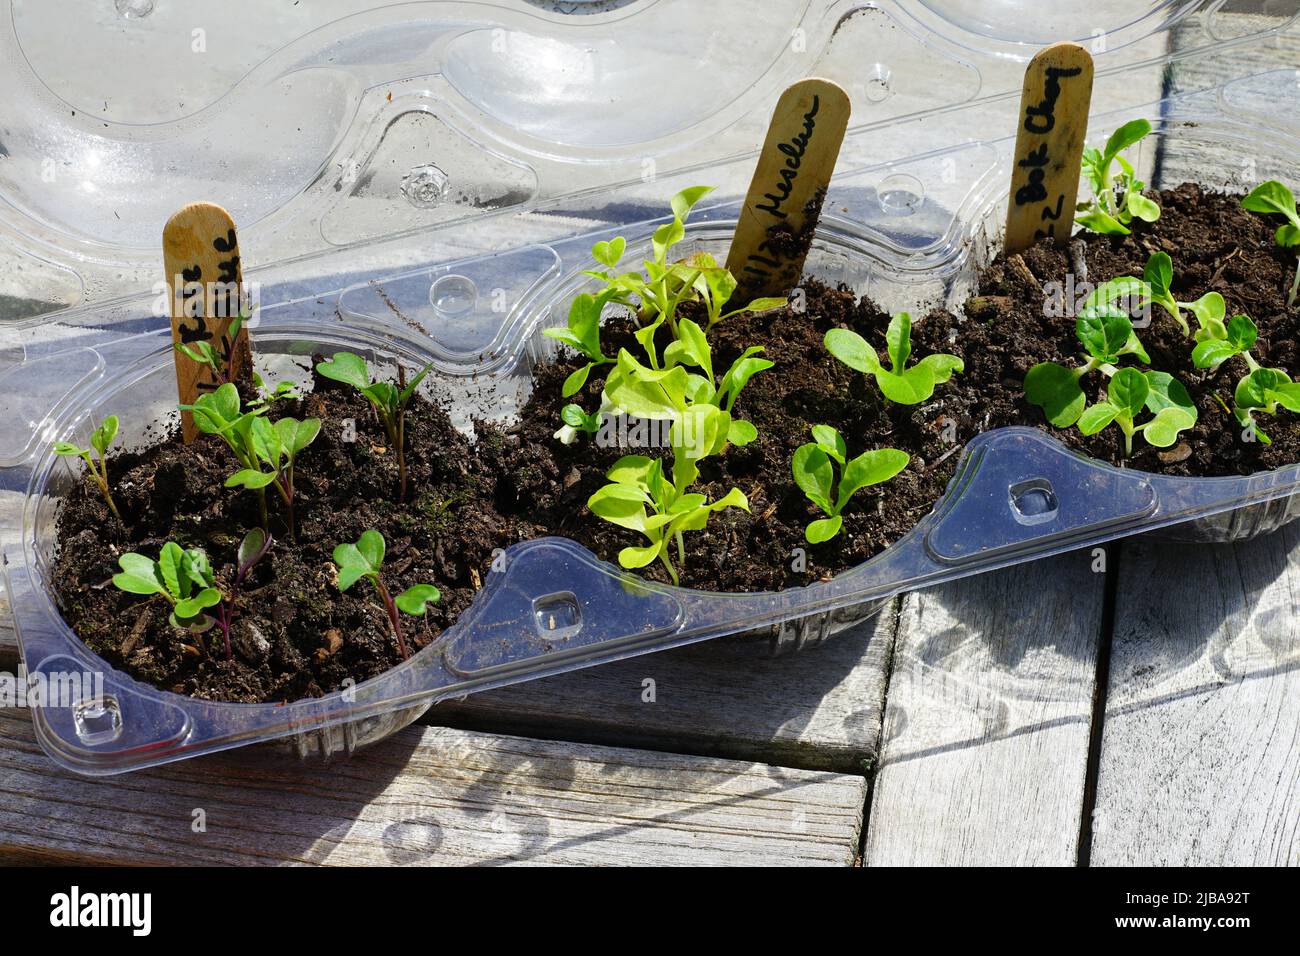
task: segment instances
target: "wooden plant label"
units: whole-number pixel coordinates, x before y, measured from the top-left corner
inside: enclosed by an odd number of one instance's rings
[[[805,208],[828,186],[848,123],[851,102],[843,89],[826,79],[807,78],[789,86],[778,100],[739,219],[726,264],[748,297],[784,295],[800,281],[808,242],[797,242],[806,224]],[[820,203],[813,203],[813,217],[820,213]],[[773,228],[786,226],[773,236]]]
[[[170,297],[173,343],[191,345],[203,341],[212,346],[229,371],[229,380],[235,381],[251,374],[251,351],[246,324],[232,341],[228,333],[231,320],[239,316],[242,302],[242,270],[235,226],[229,214],[217,205],[199,202],[184,207],[170,218],[163,231],[163,260]],[[192,404],[198,396],[222,384],[209,366],[195,362],[177,349],[174,353],[180,404]],[[190,413],[182,412],[183,441],[192,441],[198,433]]]
[[[1093,61],[1086,48],[1074,43],[1062,42],[1045,47],[1031,61],[1026,70],[1021,101],[1005,236],[1005,249],[1008,254],[1023,250],[1044,237],[1052,237],[1060,243],[1071,235],[1080,178],[1080,165],[1087,127],[1093,80]]]

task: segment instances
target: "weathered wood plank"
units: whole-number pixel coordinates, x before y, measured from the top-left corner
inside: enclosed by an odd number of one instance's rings
[[[26,712],[0,712],[0,858],[76,863],[289,864],[481,864],[850,865],[855,859],[866,786],[862,777],[713,759],[531,740],[441,728],[411,728],[349,760],[325,766],[307,765],[266,750],[217,756],[110,779],[84,779],[59,770],[38,750]],[[206,818],[206,832],[192,832],[198,810]]]
[[[1295,613],[1300,594],[1300,529],[1294,524],[1270,536],[1237,545],[1186,547],[1142,541],[1126,543],[1122,556],[1093,821],[1092,862],[1098,865],[1300,865],[1300,624]]]
[[[762,659],[735,640],[716,641],[479,694],[435,706],[428,717],[433,722],[484,729],[760,760],[791,766],[859,772],[877,757],[884,696],[884,674],[894,635],[895,615],[893,603],[874,618],[828,640],[824,645],[774,659]]]
[[[880,766],[873,786],[864,865],[1073,864],[1076,860],[1086,772],[1098,645],[1103,613],[1104,575],[1092,571],[1093,554],[1085,551],[969,579],[904,598],[887,700]]]

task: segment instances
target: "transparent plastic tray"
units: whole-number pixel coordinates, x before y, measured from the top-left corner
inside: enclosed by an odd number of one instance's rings
[[[225,205],[239,224],[249,279],[299,276],[317,293],[345,273],[369,274],[555,239],[655,215],[665,194],[655,180],[688,169],[701,169],[757,148],[779,91],[796,79],[815,74],[841,83],[852,100],[851,130],[879,132],[850,141],[845,163],[862,167],[951,144],[951,127],[923,121],[959,107],[969,110],[970,136],[1011,127],[1025,63],[1041,44],[1065,38],[1089,44],[1098,65],[1094,110],[1146,101],[1170,62],[1255,47],[1290,27],[1299,12],[1293,0],[1094,0],[1086,4],[977,0],[766,0],[758,17],[750,0],[439,0],[403,3],[363,0],[173,2],[162,0],[0,0],[0,294],[0,319],[104,302],[147,289],[158,280],[158,236],[170,213],[199,197]],[[749,182],[747,169],[735,181],[715,183],[738,196]],[[907,130],[881,136],[905,119]]]
[[[719,594],[662,586],[617,569],[568,539],[548,538],[516,544],[457,623],[408,662],[345,693],[278,706],[200,702],[139,684],[92,656],[60,619],[48,589],[58,497],[71,478],[49,449],[51,440],[84,436],[89,423],[131,401],[121,441],[138,443],[144,423],[173,413],[174,385],[168,335],[140,304],[97,315],[65,327],[75,342],[32,334],[24,358],[0,377],[5,396],[27,396],[29,429],[5,431],[0,456],[6,482],[26,487],[21,544],[6,555],[5,578],[26,666],[36,673],[106,671],[108,705],[36,710],[38,739],[56,761],[87,774],[115,773],[254,742],[282,739],[303,755],[346,752],[403,726],[439,700],[731,634],[756,633],[774,651],[813,645],[875,611],[892,595],[1136,533],[1170,532],[1195,540],[1239,540],[1277,527],[1300,514],[1300,465],[1243,478],[1185,479],[1116,468],[1069,451],[1042,429],[1009,427],[981,434],[965,447],[946,495],[912,531],[877,557],[827,582],[773,593]],[[306,381],[305,360],[312,352],[347,346],[379,361],[436,362],[427,387],[452,403],[461,425],[478,416],[509,418],[530,393],[533,368],[556,355],[542,328],[562,323],[572,294],[582,287],[590,243],[606,231],[416,270],[265,308],[253,332],[258,364]],[[808,265],[809,273],[847,284],[892,309],[943,302],[955,310],[971,291],[974,272],[994,248],[1005,209],[1010,140],[967,144],[836,176]],[[1103,137],[1121,120],[1145,114],[1157,127],[1135,158],[1156,186],[1169,186],[1190,177],[1210,185],[1238,189],[1268,176],[1297,179],[1300,137],[1276,124],[1272,106],[1297,86],[1300,74],[1284,71],[1249,77],[1212,90],[1168,98],[1144,109],[1096,117],[1091,138]],[[722,252],[734,226],[736,204],[724,201],[704,209],[688,226],[687,246]],[[634,256],[655,226],[648,222],[624,229]]]

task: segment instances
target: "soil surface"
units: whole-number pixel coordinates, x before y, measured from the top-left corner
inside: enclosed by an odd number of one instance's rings
[[[299,458],[297,542],[288,540],[273,502],[274,546],[238,600],[234,661],[226,661],[213,633],[196,640],[167,626],[167,605],[125,594],[108,584],[123,550],[156,554],[166,540],[205,547],[222,580],[229,581],[239,536],[258,522],[254,495],[220,487],[232,464],[225,446],[209,436],[187,447],[176,438],[113,458],[109,467],[126,528],[115,525],[93,485],[78,486],[61,512],[55,582],[67,621],[91,648],[135,677],[158,686],[212,699],[270,701],[312,696],[377,674],[400,662],[397,647],[374,591],[364,581],[340,595],[330,560],[332,548],[374,526],[389,542],[386,570],[393,593],[414,583],[435,583],[444,594],[425,622],[407,621],[413,649],[425,645],[470,604],[497,548],[542,535],[570,536],[613,564],[620,549],[645,540],[589,514],[584,506],[614,460],[626,453],[665,454],[653,448],[599,447],[587,435],[567,447],[554,438],[562,406],[574,400],[590,411],[598,407],[603,368],[571,399],[560,398],[560,385],[579,362],[564,359],[537,370],[534,392],[518,421],[505,428],[478,422],[474,441],[454,430],[443,410],[420,400],[408,416],[409,505],[395,503],[396,462],[367,403],[338,383],[320,379],[305,400],[281,403],[273,415],[318,416],[326,422],[320,438]],[[830,327],[854,328],[884,354],[888,315],[868,300],[808,277],[791,307],[729,319],[710,332],[715,368],[722,370],[747,347],[760,344],[776,366],[751,378],[733,412],[757,426],[757,441],[702,462],[699,490],[714,499],[735,486],[747,495],[751,509],[716,512],[705,530],[689,535],[682,585],[717,591],[767,590],[807,584],[857,566],[898,539],[933,507],[954,471],[962,446],[980,431],[1007,425],[1037,425],[1093,457],[1119,464],[1123,438],[1115,427],[1091,438],[1052,428],[1022,394],[1023,375],[1041,360],[1074,364],[1081,351],[1071,318],[1045,308],[1045,285],[1140,274],[1151,252],[1164,249],[1173,257],[1175,297],[1187,301],[1217,289],[1234,312],[1251,314],[1261,331],[1255,354],[1264,365],[1300,372],[1300,311],[1285,305],[1296,258],[1273,244],[1274,221],[1240,210],[1239,199],[1187,185],[1154,196],[1163,209],[1156,224],[1135,223],[1131,237],[1083,235],[1061,249],[1045,242],[981,272],[978,293],[958,315],[942,309],[913,310],[913,359],[941,350],[960,356],[966,367],[920,406],[885,402],[872,381],[834,360],[821,344]],[[1138,330],[1156,368],[1173,373],[1187,386],[1200,411],[1199,422],[1173,450],[1152,449],[1139,439],[1127,467],[1178,475],[1250,474],[1300,460],[1300,419],[1286,413],[1260,421],[1274,443],[1248,442],[1215,397],[1229,398],[1246,365],[1236,358],[1212,373],[1192,368],[1191,342],[1158,307],[1148,328]],[[850,456],[882,446],[902,449],[912,457],[908,468],[886,485],[861,491],[850,501],[840,535],[821,546],[806,543],[803,527],[819,514],[793,482],[789,460],[814,423],[832,424],[846,437]],[[625,345],[639,355],[630,318],[613,318],[601,334],[606,355]],[[343,442],[343,420],[356,419],[357,441]],[[1097,400],[1101,375],[1084,380],[1090,402]],[[667,581],[658,563],[642,573]]]
[[[110,458],[110,477],[125,529],[112,519],[95,485],[82,483],[67,497],[59,518],[54,584],[66,621],[92,650],[139,680],[180,693],[211,699],[248,702],[293,700],[332,691],[349,678],[359,683],[402,662],[395,639],[375,589],[364,579],[340,594],[331,557],[335,544],[355,541],[368,527],[380,530],[387,542],[384,578],[393,595],[416,583],[434,583],[441,591],[441,602],[428,605],[427,620],[404,618],[404,632],[412,653],[428,643],[470,605],[491,560],[491,548],[505,545],[505,524],[490,506],[492,482],[443,411],[419,399],[407,414],[408,505],[397,504],[397,462],[367,401],[347,386],[317,376],[314,389],[304,400],[278,402],[271,416],[321,417],[322,433],[299,457],[295,470],[296,540],[289,539],[277,495],[268,494],[273,545],[239,592],[232,635],[233,659],[227,661],[217,628],[195,637],[168,625],[169,603],[122,592],[110,583],[121,553],[134,550],[155,559],[166,540],[205,550],[224,589],[234,577],[237,548],[245,531],[260,524],[255,493],[222,486],[237,465],[222,440],[206,434],[187,446],[173,433],[161,443]],[[347,441],[346,420],[355,421],[355,440]]]

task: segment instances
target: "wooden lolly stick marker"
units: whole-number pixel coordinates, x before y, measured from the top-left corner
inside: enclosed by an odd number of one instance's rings
[[[206,341],[224,361],[231,381],[238,381],[251,374],[251,351],[246,323],[232,341],[229,335],[230,322],[238,316],[242,299],[242,268],[235,226],[229,214],[220,206],[202,202],[186,206],[172,216],[163,230],[163,259],[170,296],[173,343],[191,345]],[[180,404],[192,404],[198,397],[222,384],[209,366],[195,362],[177,349],[174,354]],[[183,439],[188,443],[199,434],[190,413],[182,411]]]
[[[726,264],[748,297],[784,295],[800,281],[808,244],[796,241],[807,224],[806,207],[828,186],[849,121],[850,99],[841,87],[825,79],[808,78],[790,85],[778,99],[739,219]],[[813,217],[820,213],[820,204],[814,203]],[[774,235],[770,231],[779,226],[788,227]]]
[[[1094,70],[1092,57],[1083,46],[1063,41],[1043,48],[1030,62],[1026,70],[1018,118],[1018,132],[1014,155],[1004,247],[1007,254],[1018,252],[1049,236],[1060,242],[1068,241],[1072,229],[1080,179],[1080,166],[1088,122]]]

